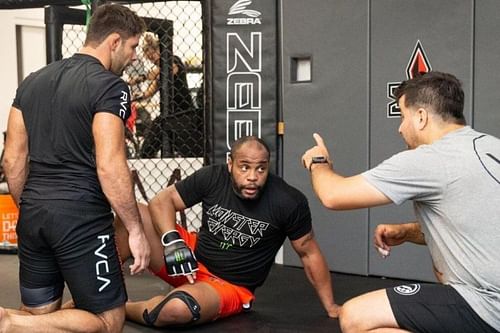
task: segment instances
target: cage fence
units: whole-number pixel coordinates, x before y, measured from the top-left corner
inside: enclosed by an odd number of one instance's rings
[[[205,115],[203,89],[203,41],[202,6],[200,1],[154,1],[129,4],[127,5],[145,19],[147,30],[141,37],[137,52],[137,59],[124,72],[122,78],[130,85],[132,114],[126,125],[126,143],[129,165],[136,175],[136,196],[139,202],[146,202],[169,184],[185,177],[203,166],[206,155]],[[86,26],[65,23],[63,27],[62,50],[62,57],[69,57],[80,49],[84,43]],[[201,222],[201,206],[197,205],[185,211],[183,222],[190,230],[197,230]]]

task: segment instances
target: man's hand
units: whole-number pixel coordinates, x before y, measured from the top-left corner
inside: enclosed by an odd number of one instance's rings
[[[405,228],[402,228],[401,225],[381,224],[376,227],[374,234],[374,244],[378,251],[380,255],[384,258],[390,255],[391,246],[399,245],[405,242],[406,233]]]
[[[312,162],[313,157],[323,157],[328,161],[330,161],[328,149],[326,147],[322,138],[319,134],[315,133],[314,132],[313,137],[316,143],[316,145],[305,152],[302,157],[302,163],[305,168],[309,170]]]
[[[340,305],[334,304],[332,306],[327,309],[328,317],[331,318],[338,318],[340,313],[341,307]]]
[[[186,277],[191,284],[193,284],[196,277],[196,272],[198,269],[197,259],[191,249],[189,248],[176,230],[172,230],[163,234],[161,241],[164,247],[164,258],[168,274],[171,276],[177,276],[181,275]]]
[[[129,267],[132,275],[137,274],[142,272],[149,266],[150,256],[150,247],[145,235],[142,229],[138,231],[129,233],[129,245],[132,257],[134,258],[134,263]]]
[[[377,226],[374,233],[374,244],[380,254],[384,257],[388,256],[390,254],[391,246],[396,246],[406,242],[410,242],[421,245],[425,245],[425,238],[420,228],[420,225],[417,221],[412,223],[396,224],[382,224]]]
[[[407,241],[408,228],[406,228],[406,224],[381,224],[376,227],[374,234],[374,243],[376,248],[380,255],[384,258],[390,255],[391,246],[396,246],[401,244]]]

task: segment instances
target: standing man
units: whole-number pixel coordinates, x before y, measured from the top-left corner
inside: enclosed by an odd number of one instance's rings
[[[166,296],[158,296],[146,301],[127,303],[127,316],[130,320],[157,327],[199,324],[236,314],[251,308],[255,289],[263,284],[270,270],[276,255],[286,238],[290,238],[292,246],[302,261],[306,275],[316,291],[328,315],[333,318],[338,317],[339,306],[334,303],[330,274],[325,260],[313,235],[310,212],[307,200],[303,194],[276,176],[269,173],[270,152],[263,140],[253,136],[240,138],[233,144],[227,165],[216,165],[203,168],[179,182],[166,188],[150,201],[149,208],[142,211],[146,232],[152,248],[150,270],[175,288]],[[202,224],[198,233],[191,233],[176,224],[176,212],[202,202]],[[117,239],[121,256],[125,259],[129,254],[125,244],[126,232],[117,226]],[[155,232],[154,225],[159,232]]]
[[[431,72],[402,83],[396,93],[401,113],[400,133],[410,149],[397,154],[370,170],[352,177],[342,177],[333,170],[328,151],[319,135],[315,134],[316,146],[306,151],[302,159],[304,166],[310,170],[313,188],[323,205],[331,209],[340,210],[370,207],[392,203],[400,204],[407,200],[413,200],[417,221],[396,225],[379,225],[375,232],[375,246],[387,256],[392,247],[407,242],[428,245],[433,260],[434,268],[440,284],[416,284],[411,286],[413,293],[403,293],[399,287],[371,292],[352,299],[343,306],[340,316],[342,332],[496,332],[500,330],[500,223],[500,140],[490,135],[477,132],[466,125],[463,113],[464,95],[460,82],[452,75],[438,72]]]
[[[118,5],[105,5],[98,8],[92,16],[85,43],[80,52],[69,58],[50,64],[26,78],[18,88],[9,116],[4,165],[10,191],[20,210],[17,228],[19,243],[21,310],[7,310],[0,307],[0,332],[122,332],[125,315],[125,304],[127,297],[118,255],[115,247],[112,208],[121,219],[129,233],[128,242],[135,260],[130,268],[132,274],[141,272],[148,266],[150,250],[141,224],[125,153],[124,124],[129,115],[129,89],[120,76],[125,67],[136,58],[135,49],[145,28],[144,21],[129,9]],[[61,310],[61,300],[65,281],[69,288],[76,308]]]

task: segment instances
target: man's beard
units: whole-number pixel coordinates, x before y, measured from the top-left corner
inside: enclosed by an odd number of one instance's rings
[[[128,65],[123,65],[119,67],[117,66],[112,66],[110,69],[110,71],[118,76],[122,76],[124,71]]]
[[[259,198],[261,194],[262,190],[262,186],[257,186],[251,188],[256,191],[254,196],[250,197],[246,197],[243,193],[243,192],[246,187],[244,186],[238,186],[233,178],[231,176],[232,183],[232,187],[235,194],[240,198],[246,200],[255,200]]]

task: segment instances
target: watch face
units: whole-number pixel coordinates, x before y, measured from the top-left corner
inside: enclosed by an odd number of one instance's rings
[[[312,158],[312,163],[328,163],[328,161],[326,157],[324,156],[315,156],[313,157]]]

